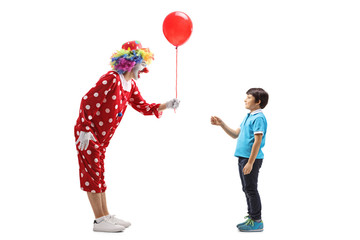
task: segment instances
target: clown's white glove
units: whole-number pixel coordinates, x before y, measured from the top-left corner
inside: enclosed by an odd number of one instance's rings
[[[87,149],[89,145],[89,141],[91,140],[96,141],[96,140],[92,133],[90,132],[86,132],[80,131],[80,133],[79,137],[76,142],[76,146],[79,142],[80,143],[78,148],[82,151]]]
[[[177,109],[179,107],[180,101],[177,99],[175,98],[167,102],[166,103],[166,108],[170,108]]]

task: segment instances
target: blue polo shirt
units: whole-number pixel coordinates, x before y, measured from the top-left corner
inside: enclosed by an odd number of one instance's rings
[[[255,111],[247,114],[240,126],[240,132],[237,143],[235,154],[236,157],[240,157],[249,158],[251,154],[252,147],[254,143],[254,139],[255,139],[254,135],[262,133],[262,139],[260,148],[256,159],[263,159],[264,157],[262,150],[265,144],[266,133],[267,129],[267,122],[265,116],[260,109]]]

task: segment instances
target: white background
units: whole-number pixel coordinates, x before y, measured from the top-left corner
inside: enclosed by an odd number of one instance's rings
[[[0,49],[1,111],[1,160],[0,235],[2,239],[24,239],[30,237],[53,239],[249,239],[299,239],[321,237],[347,237],[352,240],[359,237],[357,230],[359,210],[359,103],[360,9],[358,1],[305,0],[299,1],[229,1],[91,1],[2,1],[0,5],[1,39]],[[167,14],[174,11],[184,11],[193,21],[193,32],[188,42],[179,47],[178,94],[181,104],[177,112],[165,111],[161,119],[146,117],[129,108],[107,151],[106,172],[108,206],[111,213],[133,223],[124,233],[110,234],[92,232],[93,214],[85,193],[79,189],[78,167],[73,132],[81,98],[109,68],[109,57],[126,41],[139,40],[155,54],[155,60],[150,66],[150,73],[144,75],[137,83],[144,98],[149,102],[161,103],[175,97],[175,49],[163,36],[162,23]],[[246,203],[238,173],[237,160],[233,155],[237,141],[226,135],[220,128],[210,125],[210,116],[217,115],[233,128],[237,128],[247,112],[244,105],[245,92],[252,87],[263,87],[270,95],[268,106],[263,110],[269,122],[264,162],[260,172],[259,187],[263,205],[264,232],[255,234],[239,233],[235,227],[246,214]]]

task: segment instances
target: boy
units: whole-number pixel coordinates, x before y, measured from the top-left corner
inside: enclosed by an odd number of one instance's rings
[[[268,93],[260,88],[251,88],[246,92],[247,96],[245,100],[245,108],[251,111],[244,119],[239,128],[235,130],[228,127],[219,117],[213,116],[211,118],[211,124],[221,126],[224,131],[230,136],[234,138],[238,138],[235,154],[238,159],[239,172],[243,188],[242,188],[246,196],[248,211],[247,221],[244,222],[237,225],[238,229],[243,232],[258,232],[263,231],[263,223],[261,219],[261,202],[257,187],[259,170],[261,167],[264,156],[262,149],[265,145],[265,141],[267,128],[267,122],[262,110],[268,104]]]

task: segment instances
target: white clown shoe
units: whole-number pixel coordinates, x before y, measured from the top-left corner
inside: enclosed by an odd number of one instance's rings
[[[125,221],[121,219],[116,218],[115,215],[110,215],[108,216],[110,220],[110,221],[116,224],[116,225],[120,225],[126,228],[127,228],[132,224],[129,222]]]
[[[109,217],[105,217],[98,223],[95,219],[94,224],[93,231],[100,232],[121,232],[125,230],[125,227],[121,225],[115,224]]]

